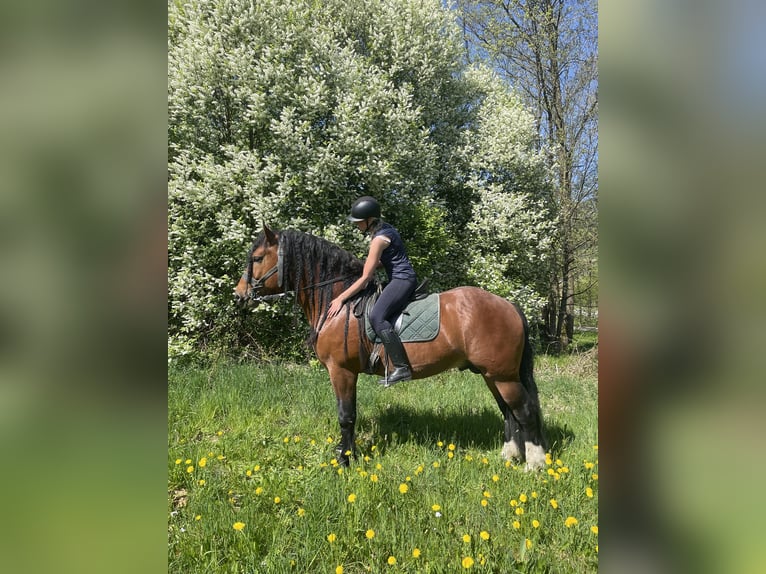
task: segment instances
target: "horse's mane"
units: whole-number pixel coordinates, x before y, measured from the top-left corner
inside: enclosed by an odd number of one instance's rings
[[[312,324],[312,332],[308,341],[313,345],[319,332],[327,317],[327,311],[332,300],[333,279],[343,279],[344,290],[362,275],[364,262],[349,252],[325,239],[296,230],[287,229],[277,232],[283,256],[283,287],[285,291],[308,291],[313,289],[315,293],[308,293],[307,317]],[[254,242],[253,250],[266,239],[263,231]],[[365,289],[359,296],[368,291]],[[349,327],[347,318],[346,329]]]

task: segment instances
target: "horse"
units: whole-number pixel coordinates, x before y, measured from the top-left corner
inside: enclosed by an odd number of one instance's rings
[[[362,275],[363,262],[346,250],[320,237],[294,230],[272,230],[265,223],[248,254],[246,267],[234,290],[235,299],[241,306],[254,307],[262,302],[293,293],[311,328],[309,339],[317,358],[327,370],[336,397],[341,439],[336,448],[338,463],[348,466],[350,456],[356,456],[355,439],[358,375],[368,367],[372,343],[364,332],[363,319],[351,311],[355,300],[347,301],[342,312],[330,318],[326,317],[330,302]],[[519,307],[507,300],[477,287],[463,286],[439,293],[439,330],[435,338],[427,342],[404,343],[412,368],[413,379],[427,378],[452,368],[467,369],[480,374],[495,399],[504,419],[504,442],[501,452],[503,459],[519,459],[531,470],[544,468],[546,447],[541,410],[533,370],[534,359],[527,320]],[[382,375],[384,371],[385,352],[381,352],[381,362],[370,371]],[[373,286],[369,286],[354,299],[368,296]]]

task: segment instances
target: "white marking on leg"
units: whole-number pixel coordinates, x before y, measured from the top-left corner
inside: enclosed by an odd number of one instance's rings
[[[518,459],[520,458],[520,452],[515,442],[512,439],[511,441],[505,442],[502,449],[501,454],[505,460]]]
[[[543,447],[527,441],[525,442],[526,462],[527,460],[526,469],[529,470],[538,470],[545,467],[545,453]]]

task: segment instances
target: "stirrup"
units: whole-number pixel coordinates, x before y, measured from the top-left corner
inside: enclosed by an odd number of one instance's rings
[[[386,376],[377,382],[386,388],[390,387],[399,382],[412,380],[412,372],[410,368],[404,367],[397,367],[393,372],[391,377]]]

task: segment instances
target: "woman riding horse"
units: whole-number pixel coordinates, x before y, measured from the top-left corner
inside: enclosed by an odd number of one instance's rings
[[[373,278],[377,267],[382,263],[389,280],[369,314],[369,320],[375,332],[383,342],[386,352],[394,367],[394,371],[378,382],[386,387],[412,378],[411,367],[401,340],[391,323],[405,308],[417,286],[416,274],[408,258],[404,244],[397,230],[390,224],[381,220],[381,208],[379,202],[371,196],[362,196],[354,202],[348,219],[356,224],[362,233],[370,233],[371,239],[362,276],[332,301],[328,313],[328,318],[335,316],[349,300],[366,287]]]

